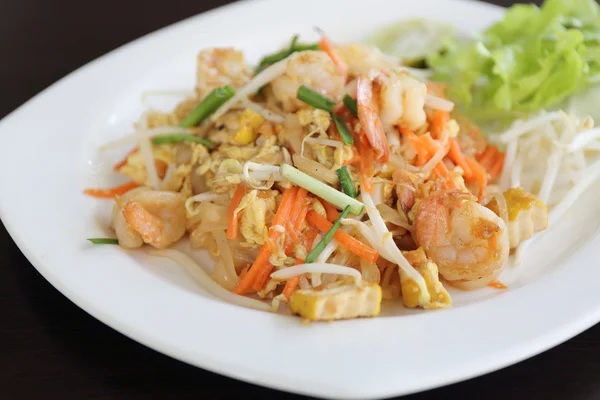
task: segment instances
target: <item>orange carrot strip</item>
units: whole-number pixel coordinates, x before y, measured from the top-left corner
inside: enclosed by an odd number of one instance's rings
[[[128,152],[124,158],[113,166],[113,170],[115,171],[119,171],[123,166],[127,164],[128,158],[133,154],[138,151],[138,147],[137,146]]]
[[[296,276],[291,278],[286,282],[282,294],[285,296],[288,301],[295,290],[300,280],[301,276]]]
[[[236,208],[238,207],[242,199],[245,194],[245,187],[241,182],[235,191],[231,202],[229,207],[227,228],[226,235],[227,239],[234,239],[237,237],[238,227],[239,213],[235,213]]]
[[[449,113],[441,110],[435,110],[433,116],[430,128],[431,136],[436,139],[441,139],[444,132],[445,131],[450,118]]]
[[[498,156],[489,171],[490,173],[490,179],[493,180],[497,179],[500,175],[501,175],[504,163],[505,155],[504,153],[498,153]]]
[[[493,288],[500,289],[508,289],[508,287],[500,282],[496,280],[487,285]]]
[[[285,190],[278,210],[273,220],[273,225],[280,225],[285,226],[285,222],[289,217],[295,198],[298,192],[299,187],[294,187]],[[251,288],[257,291],[262,290],[266,285],[270,274],[274,267],[268,260],[272,251],[270,250],[267,258],[267,262],[263,265],[257,274],[256,279]],[[281,233],[276,231],[269,232],[269,242],[273,244],[277,243],[277,241]]]
[[[464,156],[456,139],[451,137],[449,140],[450,146],[448,156],[454,163],[462,168],[465,179],[469,180],[473,178],[473,174]]]
[[[320,198],[319,199],[320,203],[322,204],[325,210],[327,218],[330,222],[334,222],[339,216],[340,214],[336,208],[328,202]]]
[[[308,194],[307,190],[303,188],[299,188],[291,210],[290,217],[289,221],[294,222],[298,217],[306,199]]]
[[[362,258],[371,263],[375,263],[379,255],[377,251],[351,236],[342,230],[337,230],[333,237],[339,242],[341,246],[345,248],[354,254]],[[327,232],[333,225],[332,223],[315,212],[310,210],[307,214],[307,222],[323,232]]]
[[[90,189],[92,188],[85,189],[83,193],[92,197],[109,199],[118,196],[120,196],[133,189],[142,186],[132,181],[123,184],[112,188],[106,189]]]
[[[306,249],[307,253],[311,251],[312,249],[312,245],[315,239],[319,232],[319,230],[312,226],[309,226],[309,227],[305,232],[301,240],[301,245]]]
[[[478,195],[479,201],[482,201],[484,191],[487,186],[488,181],[487,172],[477,161],[471,158],[467,157],[465,158],[470,168],[473,173],[475,181],[478,183],[479,189],[479,193]]]
[[[241,294],[245,293],[254,285],[262,271],[267,270],[266,275],[268,276],[272,268],[269,262],[269,258],[271,254],[271,250],[266,242],[261,249],[261,250],[248,272],[233,290],[234,293]],[[273,219],[273,225],[281,225],[284,220],[288,217],[297,191],[297,187],[293,187],[285,190],[278,209]],[[279,236],[280,232],[270,230],[269,235],[270,242],[275,242]]]
[[[497,152],[497,148],[494,146],[488,146],[484,152],[477,159],[478,162],[485,168],[489,170],[491,167],[493,163],[493,161]]]
[[[449,176],[449,172],[446,166],[443,161],[441,161],[434,167],[433,171],[441,178],[445,178],[444,183],[445,187],[449,189],[456,189],[457,187],[456,182]]]
[[[290,278],[287,282],[282,292],[282,293],[286,298],[289,302],[291,296],[295,290],[301,278],[301,275]],[[297,258],[295,261],[295,265],[303,264],[304,260]]]
[[[243,279],[246,275],[251,265],[249,264],[247,264],[241,271],[239,275],[239,279]]]
[[[319,41],[319,48],[326,53],[327,53],[333,62],[337,67],[339,72],[343,76],[345,82],[347,75],[347,67],[343,61],[340,58],[333,48],[330,42],[324,34]]]

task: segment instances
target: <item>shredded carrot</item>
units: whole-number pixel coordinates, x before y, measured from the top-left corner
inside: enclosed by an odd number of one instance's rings
[[[319,232],[319,230],[312,226],[309,226],[309,227],[305,232],[301,240],[301,245],[305,248],[308,253],[312,250],[312,245],[315,239]]]
[[[292,225],[293,233],[286,237],[285,249],[285,253],[289,255],[294,248],[294,247],[300,240],[300,236],[295,232],[300,232],[302,225],[304,222],[308,211],[309,205],[305,203],[302,207],[299,213],[294,221],[292,221]],[[291,232],[288,228],[287,233]]]
[[[300,280],[301,276],[296,276],[291,278],[286,282],[282,294],[285,296],[288,301],[295,290]]]
[[[276,243],[281,233],[279,231],[269,230],[268,239],[263,246],[259,254],[248,273],[245,279],[234,288],[235,293],[242,294],[251,288],[257,291],[261,290],[267,282],[269,275],[274,267],[269,263],[269,259],[272,253],[271,249],[268,243]],[[279,207],[273,219],[272,225],[284,225],[285,220],[288,219],[299,187],[295,186],[284,191]]]
[[[487,171],[475,160],[471,158],[467,157],[465,159],[469,166],[474,176],[475,181],[478,183],[479,189],[479,193],[478,195],[479,201],[482,201],[484,191],[487,186],[488,180]]]
[[[485,168],[489,170],[493,164],[495,158],[498,151],[496,147],[494,146],[488,146],[484,152],[477,158],[477,161]]]
[[[496,280],[487,285],[493,288],[500,289],[508,289],[508,287],[500,282]]]
[[[272,266],[269,264],[269,258],[271,254],[271,250],[267,243],[270,241],[273,242],[278,238],[279,232],[269,230],[269,239],[261,249],[261,250],[248,272],[233,290],[234,293],[243,294],[247,292],[256,282],[259,275],[263,270],[267,270],[267,278]],[[280,225],[289,215],[297,189],[297,187],[293,187],[293,188],[285,190],[278,209],[273,219],[273,225]]]
[[[83,193],[89,196],[108,199],[120,196],[133,189],[142,186],[132,181],[123,184],[112,188],[106,189],[85,189]]]
[[[430,128],[431,136],[436,139],[441,139],[443,134],[447,127],[450,118],[449,113],[441,110],[435,110],[432,119]]]
[[[119,171],[122,167],[126,165],[129,157],[130,156],[139,150],[137,146],[134,148],[129,152],[128,152],[124,158],[113,166],[113,170],[115,171]]]
[[[504,165],[505,155],[504,153],[499,152],[494,163],[490,169],[489,168],[490,175],[490,179],[493,180],[497,179],[501,174]]]
[[[229,207],[227,228],[226,235],[227,239],[234,239],[237,237],[238,227],[239,213],[234,212],[239,205],[242,199],[245,194],[245,188],[244,184],[240,183],[235,191],[231,202]]]
[[[295,290],[301,278],[301,275],[290,278],[287,282],[282,292],[282,293],[286,298],[289,302],[291,296]],[[297,258],[296,257],[295,264],[296,265],[303,264],[304,260]]]
[[[299,188],[293,203],[290,215],[290,217],[289,221],[290,221],[294,222],[298,217],[303,207],[308,194],[307,190],[303,188]]]
[[[462,168],[464,176],[466,180],[470,180],[473,178],[473,174],[464,156],[456,139],[454,138],[450,138],[449,141],[450,144],[448,156],[455,164]]]
[[[239,275],[239,279],[243,279],[246,275],[251,265],[249,264],[247,264],[242,270]]]
[[[335,51],[328,38],[323,34],[319,42],[319,48],[326,53],[327,53],[333,62],[337,67],[340,74],[344,77],[345,82],[347,75],[347,67]]]
[[[341,230],[337,230],[333,237],[340,243],[340,245],[356,255],[364,259],[370,263],[375,263],[379,255],[377,251],[358,240]],[[307,214],[307,222],[323,232],[327,232],[333,225],[332,223],[315,212],[310,210]]]
[[[334,222],[339,216],[340,214],[336,208],[328,202],[320,198],[319,199],[320,203],[322,204],[325,210],[327,218],[330,222]]]

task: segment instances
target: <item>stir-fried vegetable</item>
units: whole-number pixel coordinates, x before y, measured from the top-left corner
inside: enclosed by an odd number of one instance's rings
[[[285,49],[273,54],[263,57],[259,63],[257,68],[256,73],[260,72],[268,66],[289,57],[292,53],[301,51],[310,50],[319,50],[319,44],[301,44],[297,43],[298,39],[298,35],[293,35],[289,48]]]
[[[349,214],[350,210],[350,206],[346,206],[340,215],[333,224],[331,228],[327,232],[318,244],[312,249],[310,253],[306,256],[305,263],[310,263],[314,262],[329,242],[333,239],[334,235],[338,230],[341,223],[341,219],[345,218]]]
[[[354,144],[354,140],[345,122],[341,117],[334,113],[331,113],[331,116],[338,131],[340,135],[342,142],[347,145],[351,145]]]
[[[87,240],[94,244],[110,244],[117,245],[119,244],[118,239],[108,238],[88,238]]]
[[[328,112],[333,112],[333,108],[336,104],[333,100],[329,99],[304,85],[301,85],[297,91],[297,98],[302,101],[311,106]]]
[[[353,198],[357,198],[357,192],[347,167],[345,166],[336,171],[339,178],[342,190],[344,193]]]
[[[350,212],[358,216],[362,212],[363,204],[351,197],[325,184],[287,164],[283,164],[280,168],[281,175],[285,178],[299,186],[324,199],[334,205],[342,209],[350,205]]]
[[[213,113],[235,95],[235,91],[233,87],[227,84],[226,86],[213,89],[184,120],[179,123],[180,127],[189,127],[198,125]]]
[[[172,134],[170,135],[161,135],[153,137],[150,141],[154,144],[166,144],[182,142],[190,142],[199,143],[209,148],[213,148],[214,144],[210,140],[191,135],[177,134]]]
[[[350,111],[355,118],[358,118],[358,108],[356,100],[346,94],[343,98],[343,102],[344,104]]]
[[[340,245],[356,255],[371,263],[375,263],[379,255],[377,251],[351,236],[342,230],[338,230],[334,235],[334,237],[340,244]],[[331,228],[333,226],[331,222],[321,216],[313,211],[309,211],[306,216],[308,223],[315,227],[322,232],[328,232]]]

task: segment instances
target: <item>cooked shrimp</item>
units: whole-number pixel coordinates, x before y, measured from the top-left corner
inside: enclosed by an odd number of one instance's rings
[[[385,128],[399,125],[409,130],[414,131],[421,127],[426,121],[426,115],[424,109],[425,98],[427,91],[426,85],[408,76],[394,73],[389,76],[380,75],[377,79],[380,89],[380,114],[381,120]]]
[[[345,78],[339,71],[328,55],[323,52],[317,51],[304,51],[298,53],[290,59],[287,65],[286,72],[282,75],[271,82],[272,91],[276,99],[281,102],[284,110],[289,112],[293,112],[305,106],[306,104],[297,99],[297,90],[301,85],[305,85],[337,102],[340,100],[344,93]]]
[[[376,93],[374,93],[374,88],[373,81],[365,75],[359,75],[357,82],[357,94],[358,116],[364,132],[370,144],[374,149],[377,160],[383,163],[387,161],[389,157],[389,148],[386,135],[383,128],[379,115],[380,107],[376,98]]]
[[[134,248],[139,247],[145,242],[157,248],[165,248],[178,241],[186,232],[185,197],[179,193],[146,189],[134,192],[117,200],[113,210],[112,226],[115,230],[121,246],[127,248]]]
[[[197,80],[197,85],[196,90],[200,96],[207,95],[211,90],[228,84],[237,87],[243,86],[251,77],[246,65],[243,53],[232,48],[209,48],[199,52],[197,58],[197,70],[196,74]]]
[[[371,47],[355,44],[351,44],[347,45],[339,45],[335,46],[335,51],[347,66],[349,75],[353,76],[357,76],[361,74],[368,74],[373,69],[391,70],[396,64],[395,62],[385,55],[376,47]]]
[[[416,240],[419,246],[423,247],[427,255],[438,265],[440,274],[448,281],[472,281],[487,277],[502,269],[509,256],[509,241],[507,228],[503,220],[487,208],[479,204],[472,195],[455,191],[436,192],[421,201],[418,207],[416,215]]]

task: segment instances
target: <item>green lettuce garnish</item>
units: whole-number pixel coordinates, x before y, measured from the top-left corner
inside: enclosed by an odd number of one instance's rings
[[[452,39],[448,40],[445,50],[430,55],[427,62],[434,71],[434,79],[449,83],[448,95],[469,111],[470,116],[478,121],[504,120],[560,104],[568,97],[578,93],[600,81],[600,6],[593,0],[546,0],[540,9],[534,5],[515,5],[509,9],[504,19],[488,29],[473,41],[460,43]]]

